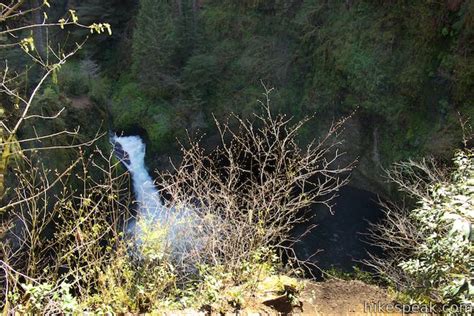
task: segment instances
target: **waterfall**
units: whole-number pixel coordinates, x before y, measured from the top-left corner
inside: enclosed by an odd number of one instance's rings
[[[146,168],[145,161],[145,144],[139,136],[117,136],[115,135],[111,137],[111,141],[115,146],[115,152],[130,172],[132,179],[133,188],[138,206],[138,212],[137,216],[138,220],[147,225],[146,231],[156,231],[160,229],[165,233],[165,247],[171,251],[171,255],[176,259],[183,260],[193,248],[195,250],[200,248],[202,234],[198,231],[200,220],[194,211],[188,207],[166,207],[161,201],[159,192],[156,188],[152,179]],[[130,233],[135,234],[139,244],[150,237],[145,235],[141,225],[136,225],[136,221],[130,227]]]
[[[151,177],[146,168],[144,159],[145,157],[145,145],[139,136],[113,136],[112,141],[119,144],[123,153],[122,161],[125,165],[131,174],[133,187],[139,209],[139,216],[146,216],[153,219],[163,219],[166,214],[166,211],[160,199],[159,193],[155,186]]]

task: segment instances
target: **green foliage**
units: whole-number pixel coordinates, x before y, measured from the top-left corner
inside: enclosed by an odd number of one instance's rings
[[[85,59],[79,62],[71,62],[64,65],[60,68],[57,74],[57,78],[54,80],[57,84],[61,93],[71,97],[76,97],[89,96],[93,102],[100,106],[108,104],[111,93],[112,86],[110,80],[106,77],[100,75],[99,67],[93,60]]]
[[[382,162],[387,165],[396,160],[431,152],[437,153],[447,149],[432,144],[432,140],[442,136],[449,143],[456,129],[452,122],[458,110],[467,116],[471,114],[474,87],[472,43],[474,36],[472,29],[474,5],[466,1],[455,11],[449,11],[442,2],[411,2],[335,1],[330,3],[312,0],[298,1],[207,1],[202,7],[192,7],[194,1],[184,0],[175,5],[166,1],[141,0],[133,37],[133,79],[138,81],[143,94],[150,98],[154,105],[166,107],[174,117],[179,104],[192,104],[193,109],[204,113],[207,126],[213,113],[219,117],[231,111],[247,116],[252,113],[256,98],[260,95],[260,80],[279,89],[274,106],[287,113],[302,115],[317,111],[327,117],[347,113],[356,108],[374,126],[378,126],[381,133],[380,144]],[[192,116],[182,120],[190,125],[195,121]]]
[[[182,65],[188,53],[189,43],[186,36],[187,27],[185,18],[183,16],[182,8],[174,5],[168,1],[144,0],[140,2],[140,9],[138,15],[133,37],[133,49],[132,53],[133,67],[134,72],[142,86],[146,88],[146,92],[156,97],[170,98],[181,87],[177,75],[178,68]],[[184,1],[184,3],[189,3],[189,1]]]
[[[226,265],[216,265],[209,263],[197,263],[197,269],[183,279],[182,274],[171,255],[170,246],[166,240],[169,228],[157,222],[141,218],[137,224],[140,232],[137,253],[138,259],[129,255],[125,249],[116,251],[111,263],[100,271],[97,293],[84,299],[82,306],[97,312],[131,312],[144,311],[157,312],[163,310],[193,308],[200,309],[204,307],[223,312],[251,304],[253,297],[272,292],[278,295],[285,294],[290,287],[292,291],[287,293],[297,300],[297,296],[302,287],[299,281],[291,278],[278,275],[279,257],[269,248],[264,248],[252,254],[249,261],[242,262],[236,270],[230,270]]]
[[[411,211],[410,216],[414,223],[418,232],[424,237],[422,243],[417,246],[413,257],[399,263],[404,272],[416,279],[420,283],[425,284],[425,288],[413,289],[414,300],[424,296],[437,297],[440,303],[447,303],[454,302],[471,304],[474,293],[471,282],[472,272],[472,257],[474,253],[474,245],[469,240],[470,226],[474,219],[474,154],[470,151],[459,151],[454,158],[455,169],[451,175],[450,183],[433,183],[430,187],[430,198],[418,201],[419,207]]]
[[[55,116],[69,105],[69,101],[65,97],[65,96],[58,91],[57,87],[51,86],[47,86],[36,98],[32,108],[35,114],[53,118]],[[36,132],[40,135],[45,135],[52,131],[57,132],[65,130],[68,125],[67,119],[64,117],[58,117],[58,119],[52,120],[50,124],[42,124],[39,126],[35,126]],[[27,128],[25,128],[23,137],[34,137],[34,131],[29,129],[34,125],[37,125],[38,120],[34,120],[31,122],[27,122]],[[59,142],[59,138],[50,141]]]
[[[270,293],[274,295],[294,295],[293,299],[296,301],[298,293],[302,290],[303,284],[295,279],[277,273],[280,266],[279,258],[271,248],[263,248],[252,253],[248,261],[241,262],[237,269],[231,270],[224,265],[199,264],[196,279],[188,285],[188,288],[184,289],[180,301],[185,307],[192,307],[196,308],[209,307],[214,311],[223,312],[230,309],[243,308],[248,305],[251,305],[253,298],[258,298]]]
[[[88,94],[92,101],[99,105],[108,105],[111,94],[111,84],[110,79],[102,77],[97,77],[99,78],[94,78],[91,82],[90,88]]]
[[[110,265],[103,267],[98,276],[97,293],[89,297],[84,297],[83,306],[96,312],[105,312],[119,313],[145,311],[151,311],[168,306],[171,302],[175,302],[176,298],[177,274],[169,258],[163,256],[162,249],[157,254],[150,250],[157,247],[156,240],[151,241],[148,237],[144,247],[149,250],[144,256],[142,261],[133,260],[128,253],[120,251],[116,252]]]
[[[64,230],[57,233],[55,238],[60,240],[66,237],[72,226],[76,226],[76,235],[81,234],[81,241],[88,245],[81,253],[75,253],[75,244],[70,244],[58,249],[62,261],[79,274],[72,284],[60,280],[61,278],[53,268],[46,268],[47,272],[42,278],[48,282],[23,284],[14,282],[15,288],[9,292],[8,303],[14,307],[16,312],[25,313],[69,313],[76,314],[85,312],[100,313],[160,313],[167,310],[194,309],[210,309],[215,312],[224,312],[254,305],[262,300],[285,295],[296,304],[304,283],[298,280],[278,273],[282,271],[280,259],[272,248],[264,247],[250,254],[248,259],[232,270],[224,264],[217,264],[210,262],[197,262],[195,267],[183,267],[174,258],[167,237],[170,227],[142,217],[136,224],[140,233],[133,238],[123,239],[121,233],[116,237],[108,236],[101,246],[100,238],[107,234],[108,228],[102,221],[105,217],[97,219],[88,216],[89,208],[95,208],[95,202],[85,198],[79,210],[66,200],[62,202],[67,209],[60,214],[67,220],[61,226]],[[107,203],[113,203],[119,196],[110,196]],[[84,285],[78,291],[77,283]],[[89,268],[81,270],[92,262]]]
[[[217,77],[221,71],[219,67],[218,61],[214,56],[210,56],[206,54],[199,55],[195,55],[190,58],[183,70],[183,79],[187,84],[189,89],[196,92],[199,96],[201,98],[205,99],[212,95],[217,83]]]
[[[45,310],[50,310],[56,313],[75,313],[80,311],[78,301],[71,295],[70,291],[71,285],[66,282],[64,282],[55,287],[51,284],[46,283],[38,284],[32,283],[20,284],[23,289],[26,300],[22,301],[18,292],[13,292],[10,297],[11,303],[15,305],[18,313],[26,314],[41,313]]]
[[[101,65],[108,70],[114,72],[118,70],[128,62],[123,60],[126,53],[130,53],[120,43],[126,35],[126,31],[138,5],[138,1],[130,0],[83,0],[68,3],[69,8],[74,10],[80,22],[86,25],[93,25],[98,26],[99,24],[110,23],[111,35],[105,27],[105,32],[93,37],[89,37],[87,43],[79,54],[86,56],[100,62]],[[82,39],[90,34],[90,29],[85,29],[77,28],[75,29],[69,29],[68,36],[64,42],[70,45],[76,42],[82,42]],[[62,5],[53,5],[49,15],[54,19],[59,19],[65,15],[62,11]]]
[[[136,83],[128,82],[121,86],[120,90],[114,98],[112,103],[111,110],[116,130],[128,132],[133,131],[138,127],[146,131],[146,135],[152,144],[150,148],[154,149],[158,148],[163,150],[165,145],[169,144],[173,134],[176,132],[171,129],[178,118],[172,116],[166,102],[162,100],[158,101],[154,101],[146,96],[142,91],[141,87]]]
[[[141,95],[139,86],[135,83],[127,83],[121,87],[119,93],[115,96],[111,110],[114,120],[114,125],[119,129],[127,129],[132,127],[132,123],[145,125],[140,121],[147,118],[146,113],[151,104],[150,101]]]
[[[61,91],[73,96],[78,96],[86,94],[89,92],[90,85],[89,81],[90,79],[87,73],[84,72],[80,67],[78,63],[69,63],[63,66],[62,66],[58,74],[58,81]]]

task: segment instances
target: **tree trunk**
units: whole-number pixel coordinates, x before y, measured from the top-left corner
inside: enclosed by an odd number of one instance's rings
[[[34,27],[33,30],[33,36],[36,49],[41,58],[45,59],[47,56],[47,46],[46,33],[47,29],[43,27]],[[43,24],[43,10],[39,9],[33,11],[32,14],[33,24]],[[32,8],[37,8],[41,6],[40,2],[37,0],[30,0],[30,4]]]
[[[175,4],[177,17],[182,17],[183,13],[182,0],[175,0]]]
[[[192,26],[193,36],[195,36],[197,29],[197,18],[198,12],[200,8],[199,0],[191,0],[192,2]]]

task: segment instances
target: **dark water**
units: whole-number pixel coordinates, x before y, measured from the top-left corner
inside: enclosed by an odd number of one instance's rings
[[[299,257],[303,259],[311,258],[311,261],[317,264],[319,268],[325,270],[333,267],[341,271],[352,272],[355,265],[365,270],[367,268],[358,261],[368,258],[367,251],[376,252],[381,251],[369,245],[365,242],[367,238],[364,234],[368,234],[368,223],[379,221],[382,217],[382,213],[378,204],[377,196],[370,192],[347,186],[340,191],[340,195],[336,201],[336,205],[333,209],[334,215],[331,215],[327,209],[320,207],[315,207],[316,217],[307,225],[316,224],[317,226],[296,245],[295,249]],[[296,234],[300,234],[305,231],[306,225],[296,228]],[[317,251],[321,251],[315,255],[314,255]]]

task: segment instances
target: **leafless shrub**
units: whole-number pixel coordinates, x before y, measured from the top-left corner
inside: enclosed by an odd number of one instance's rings
[[[63,130],[39,136],[36,132],[34,137],[17,140],[17,134],[24,126],[27,121],[32,119],[53,120],[59,117],[65,109],[64,107],[55,112],[48,115],[31,113],[34,102],[46,84],[70,58],[76,54],[87,40],[87,35],[81,43],[77,43],[71,48],[65,48],[61,44],[48,42],[46,34],[50,29],[62,29],[67,26],[88,29],[93,33],[111,33],[110,25],[106,23],[93,23],[89,25],[81,24],[74,10],[70,10],[58,21],[52,22],[45,12],[51,5],[49,1],[35,1],[14,0],[0,3],[0,50],[16,49],[16,52],[25,54],[30,62],[16,69],[6,60],[1,60],[2,65],[0,71],[0,98],[2,102],[0,110],[0,199],[4,194],[4,179],[8,165],[9,158],[24,153],[22,147],[46,140],[55,139],[62,135],[78,136],[78,129],[69,131]],[[32,80],[27,73],[34,68],[39,69],[37,80]],[[53,149],[58,148],[54,146],[50,148],[41,147],[41,149]],[[5,209],[4,205],[0,209],[0,215]],[[95,71],[94,67],[89,65],[90,71]],[[90,144],[98,138],[86,142]],[[73,147],[79,148],[82,144]]]
[[[380,202],[384,214],[382,222],[372,223],[368,233],[368,238],[369,242],[383,251],[383,255],[377,255],[369,253],[370,260],[363,261],[365,264],[373,268],[378,275],[384,279],[395,284],[396,288],[400,290],[405,290],[411,286],[417,286],[415,280],[409,276],[399,267],[399,263],[413,255],[418,247],[422,242],[424,237],[417,229],[410,218],[408,208],[404,205],[399,205],[387,202]]]
[[[274,116],[270,111],[269,94],[272,90],[266,90],[265,101],[261,102],[263,113],[255,116],[255,122],[243,120],[234,115],[230,118],[236,121],[238,128],[232,128],[229,122],[224,123],[216,122],[221,140],[220,145],[208,155],[198,142],[190,140],[190,145],[182,148],[182,162],[170,172],[160,173],[157,181],[162,188],[162,194],[169,197],[168,207],[178,210],[192,211],[199,217],[199,224],[192,228],[191,236],[206,236],[197,239],[195,253],[199,255],[199,260],[217,265],[222,263],[231,270],[237,267],[259,248],[273,246],[291,253],[291,245],[299,238],[294,238],[291,233],[294,226],[307,220],[312,215],[305,212],[312,203],[323,204],[330,208],[339,188],[347,183],[352,164],[340,166],[338,161],[342,154],[337,148],[339,143],[337,136],[345,120],[332,124],[327,134],[321,140],[312,142],[304,148],[300,147],[297,141],[298,132],[307,119],[295,123],[283,115]]]
[[[24,293],[21,284],[53,284],[52,294],[62,282],[68,281],[78,295],[85,296],[96,291],[99,273],[113,258],[113,249],[123,247],[123,234],[131,217],[130,197],[128,183],[128,175],[118,168],[119,162],[114,159],[112,153],[105,155],[99,150],[95,150],[95,154],[86,158],[80,152],[77,160],[73,162],[69,168],[61,174],[55,171],[44,169],[41,163],[25,159],[27,164],[17,171],[18,185],[15,189],[16,197],[11,203],[17,203],[16,207],[12,208],[8,218],[9,228],[2,237],[3,246],[0,263],[4,271],[0,281],[10,293]],[[8,302],[8,297],[2,292],[3,303]],[[56,181],[55,187],[51,188],[51,181]]]
[[[337,136],[344,121],[334,124],[325,137],[302,148],[298,145],[297,135],[305,120],[294,124],[284,116],[272,116],[267,90],[262,116],[257,115],[255,122],[245,121],[234,116],[239,128],[232,130],[230,123],[218,124],[222,142],[220,147],[207,154],[198,142],[192,142],[190,147],[183,148],[183,160],[173,171],[160,173],[158,180],[162,195],[166,197],[164,222],[143,222],[146,217],[139,217],[134,227],[135,234],[125,238],[131,207],[127,176],[120,169],[112,153],[106,155],[97,150],[94,156],[85,158],[82,151],[66,170],[60,172],[43,169],[40,161],[28,158],[17,172],[19,186],[15,187],[16,198],[9,203],[11,225],[8,229],[1,260],[3,289],[10,294],[21,295],[13,298],[2,293],[5,310],[20,311],[11,304],[28,301],[30,286],[37,291],[42,291],[40,310],[29,307],[28,311],[65,312],[58,298],[65,283],[68,287],[65,295],[73,294],[86,307],[109,306],[117,311],[141,308],[149,309],[163,301],[175,300],[183,293],[178,289],[189,291],[200,278],[235,278],[233,283],[246,282],[262,270],[266,276],[272,270],[265,262],[274,253],[271,249],[279,249],[291,255],[291,244],[299,238],[292,237],[292,227],[310,218],[306,210],[313,203],[321,203],[330,208],[339,188],[347,183],[352,164],[340,166]],[[213,283],[203,283],[199,286],[211,292],[215,290]],[[245,264],[259,263],[258,268],[245,269]],[[225,284],[227,289],[234,284]]]
[[[177,212],[173,220],[162,227],[152,226],[151,236],[155,231],[175,229],[175,240],[185,240],[180,255],[171,262],[161,256],[160,249],[151,248],[152,256],[147,257],[132,247],[140,248],[140,241],[131,236],[124,238],[130,216],[130,200],[127,175],[119,171],[118,162],[109,154],[96,151],[95,157],[84,157],[83,153],[63,170],[46,170],[34,157],[35,148],[23,152],[25,161],[15,169],[18,184],[14,189],[14,198],[1,205],[0,213],[6,214],[0,224],[1,246],[0,260],[1,308],[10,313],[26,311],[56,314],[65,312],[57,293],[74,294],[88,307],[98,305],[103,301],[124,309],[152,306],[160,295],[177,294],[168,290],[186,281],[189,276],[189,263],[228,268],[232,272],[245,270],[242,264],[266,263],[267,258],[250,258],[271,246],[291,253],[292,228],[309,218],[305,210],[313,203],[322,203],[330,208],[338,189],[347,183],[352,164],[339,166],[338,136],[344,121],[336,122],[322,139],[300,148],[295,137],[306,120],[292,124],[291,119],[271,115],[267,90],[263,113],[252,122],[233,117],[239,128],[234,130],[229,123],[218,124],[222,145],[210,154],[206,154],[198,142],[191,142],[191,147],[183,149],[183,161],[173,172],[160,174],[158,180],[165,196],[170,198],[167,203],[169,212]],[[34,101],[44,85],[83,45],[79,44],[70,51],[50,47],[36,48],[34,35],[20,40],[0,44],[0,48],[20,47],[42,70],[40,78],[25,90],[20,86],[24,74],[10,68],[6,61],[0,76],[0,94],[17,102],[8,109],[0,108],[5,117],[0,120],[2,149],[23,146],[64,135],[77,136],[79,130],[69,131],[65,130],[18,140],[16,134],[31,119],[53,120],[60,116],[64,109],[47,116],[31,113]],[[109,24],[81,25],[73,10],[58,22],[50,23],[45,19],[34,24],[25,19],[11,25],[4,23],[40,10],[49,4],[46,0],[37,8],[25,7],[26,1],[19,0],[0,5],[1,37],[15,39],[24,31],[54,27],[74,26],[87,28],[99,34],[109,29]],[[30,288],[41,291],[40,307],[27,306],[22,311],[18,304],[31,301]],[[83,144],[58,148],[81,149]],[[94,74],[94,65],[85,65]],[[64,284],[72,288],[61,292]]]
[[[433,196],[433,190],[435,184],[440,186],[450,183],[450,169],[437,163],[434,159],[424,159],[420,161],[411,160],[404,162],[396,163],[391,170],[387,171],[388,180],[396,185],[405,196],[405,202],[396,204],[387,202],[380,202],[384,212],[384,219],[380,222],[371,224],[369,238],[371,243],[384,251],[382,255],[369,254],[371,258],[364,262],[376,271],[379,275],[390,283],[402,293],[412,293],[416,295],[422,292],[428,293],[429,283],[434,280],[425,280],[407,272],[399,264],[419,256],[420,249],[426,249],[426,241],[432,238],[429,231],[420,229],[420,224],[428,227],[430,223],[421,223],[415,220],[412,213],[413,209],[420,206],[420,202],[427,203],[433,207],[433,215],[436,211],[436,201]],[[441,299],[436,296],[435,301]]]

